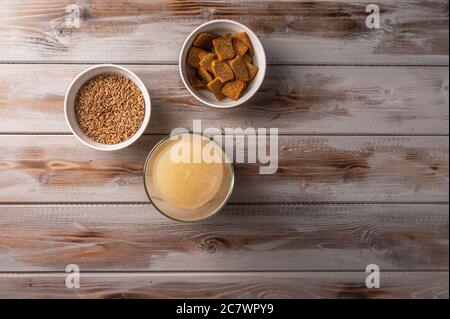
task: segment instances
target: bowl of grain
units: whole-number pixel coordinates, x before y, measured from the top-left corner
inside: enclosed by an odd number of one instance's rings
[[[134,143],[144,132],[150,119],[151,103],[149,94],[145,86],[136,74],[121,66],[105,64],[91,67],[80,73],[71,83],[66,94],[64,104],[65,118],[73,134],[83,143],[97,150],[110,151],[122,149]]]

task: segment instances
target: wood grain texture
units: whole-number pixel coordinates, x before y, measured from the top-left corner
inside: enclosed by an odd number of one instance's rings
[[[77,263],[83,271],[194,271],[311,270],[364,270],[368,264],[375,263],[383,270],[448,270],[449,229],[448,205],[386,205],[361,204],[357,205],[229,205],[221,213],[200,223],[190,224],[174,222],[161,215],[150,205],[0,205],[0,272],[25,271],[64,271],[67,264]]]
[[[449,98],[448,79],[449,31],[448,0],[380,0],[382,29],[367,29],[365,8],[372,0],[325,1],[321,0],[143,1],[58,0],[0,1],[0,298],[445,298],[449,299],[449,181],[448,168]],[[202,119],[203,127],[279,127],[279,169],[275,175],[259,175],[259,164],[235,164],[236,185],[230,202],[219,215],[194,225],[174,222],[162,216],[148,202],[142,182],[144,161],[151,148],[175,127],[191,128],[193,119]],[[200,23],[225,17],[245,23],[258,34],[265,47],[269,65],[265,83],[257,95],[244,107],[219,111],[201,105],[189,95],[178,76],[177,59],[184,39]],[[152,119],[145,136],[127,150],[109,153],[90,150],[69,134],[63,115],[63,98],[70,81],[90,63],[124,63],[142,78],[152,97]],[[73,262],[82,268],[81,289],[66,289],[64,268]],[[366,289],[364,268],[372,262],[381,267],[381,289]],[[72,24],[75,11],[80,13],[80,27]]]
[[[229,18],[245,23],[259,35],[267,52],[269,63],[396,64],[448,64],[448,0],[381,0],[377,2],[381,10],[381,29],[370,29],[366,27],[366,6],[373,2],[368,0],[328,1],[240,1],[162,1],[151,1],[133,0],[124,5],[122,0],[107,1],[72,1],[64,0],[54,1],[34,0],[25,2],[16,0],[1,2],[0,7],[0,37],[2,41],[0,61],[33,62],[96,62],[153,63],[157,62],[176,63],[181,45],[188,34],[197,26],[206,21],[222,18]],[[70,3],[80,15],[79,28],[70,22],[73,16]]]
[[[193,119],[201,119],[203,127],[276,127],[284,134],[449,134],[448,68],[400,67],[371,67],[269,66],[265,82],[259,93],[246,105],[238,108],[222,110],[200,105],[182,85],[177,66],[127,66],[142,78],[150,92],[152,101],[152,117],[146,133],[168,134],[175,127],[191,128]],[[65,93],[72,79],[87,66],[61,65],[3,65],[0,74],[0,133],[22,133],[26,132],[65,133],[70,131],[64,119],[63,105]]]
[[[273,175],[259,175],[259,164],[235,164],[236,181],[231,202],[242,203],[272,202],[276,203],[297,202],[409,202],[425,202],[448,201],[448,137],[418,137],[334,136],[280,136],[278,143],[279,155],[278,172]],[[150,150],[163,136],[147,135],[125,150],[114,152],[101,152],[89,149],[72,136],[2,135],[0,141],[0,203],[51,202],[147,202],[143,184],[143,164]],[[237,147],[239,153],[243,147]]]
[[[66,289],[65,284],[66,274],[22,274],[0,275],[0,298],[245,298],[259,298],[263,299],[278,298],[305,298],[309,299],[324,298],[412,298],[416,299],[425,298],[435,298],[444,299],[449,297],[449,272],[387,272],[381,273],[381,289],[367,289],[364,282],[367,274],[360,272],[309,272],[307,273],[148,273],[126,274],[109,273],[99,274],[81,274],[80,289]]]

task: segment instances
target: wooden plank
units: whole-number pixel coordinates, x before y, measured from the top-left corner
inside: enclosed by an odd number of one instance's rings
[[[260,164],[235,164],[236,182],[231,201],[235,203],[282,202],[425,202],[448,201],[448,137],[423,137],[417,136],[403,137],[351,136],[279,136],[278,147],[279,152],[278,171],[273,175],[260,175]],[[149,151],[164,136],[146,135],[128,149],[115,152],[102,152],[90,149],[82,144],[73,136],[2,135],[0,139],[0,203],[24,202],[148,202],[143,185],[143,165]],[[238,152],[242,152],[242,147],[238,147]]]
[[[368,264],[375,263],[383,270],[448,270],[449,227],[448,205],[386,205],[361,204],[357,205],[280,205],[229,205],[219,214],[201,223],[189,224],[174,222],[161,215],[151,205],[0,205],[0,271],[6,272],[23,271],[64,271],[67,265],[73,263],[78,264],[83,271],[146,271],[196,271],[309,270],[364,270]]]
[[[73,1],[63,0],[49,2],[44,0],[21,1],[15,0],[0,3],[0,37],[2,41],[1,62],[94,62],[153,63],[157,62],[176,63],[181,45],[188,34],[197,26],[206,21],[222,18],[229,18],[245,23],[259,35],[267,52],[269,63],[396,64],[448,64],[449,36],[448,0],[381,0],[377,2],[381,11],[381,29],[370,29],[366,27],[366,7],[372,0],[324,1],[301,0],[297,1],[237,1],[170,1],[160,0],[151,2],[139,0],[127,1],[126,5],[120,0],[106,2],[81,0],[74,5]],[[73,12],[79,12],[80,24],[76,25]]]
[[[65,285],[66,274],[22,274],[0,275],[0,298],[168,298],[259,298],[263,299],[278,298],[305,298],[309,299],[324,298],[359,298],[402,298],[412,298],[417,299],[430,298],[449,299],[449,272],[391,272],[381,273],[380,289],[368,289],[365,285],[366,274],[362,272],[312,272],[302,273],[297,273],[146,273],[124,274],[111,273],[99,274],[81,274],[80,289],[67,289]]]
[[[448,134],[449,120],[448,68],[400,67],[369,67],[275,66],[269,67],[265,82],[259,93],[245,107],[223,110],[203,106],[192,98],[181,82],[176,66],[128,66],[142,78],[150,92],[152,100],[152,118],[146,133],[168,134],[175,127],[191,128],[193,119],[202,119],[203,127],[276,127],[284,134]],[[63,106],[65,93],[72,79],[87,66],[73,65],[3,65],[0,74],[0,133],[65,133],[69,130],[64,118]]]

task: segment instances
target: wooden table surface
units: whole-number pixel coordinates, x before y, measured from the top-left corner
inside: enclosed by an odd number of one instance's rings
[[[295,1],[198,1],[132,0],[128,1],[5,0],[0,3],[0,298],[48,297],[89,298],[114,297],[178,297],[415,298],[449,298],[449,29],[449,0],[379,0],[381,29],[370,29],[365,26],[367,0]],[[148,203],[143,186],[142,173],[144,161],[152,146],[176,127],[191,128],[193,119],[201,119],[204,127],[279,127],[279,169],[275,175],[258,175],[258,164],[235,164],[237,182],[229,205],[217,216],[196,224],[176,223],[162,216]],[[184,87],[178,73],[177,59],[183,40],[199,23],[218,18],[234,19],[248,25],[263,40],[269,63],[266,79],[259,93],[244,107],[218,111],[199,104]],[[88,149],[71,135],[63,117],[63,98],[70,81],[89,65],[108,62],[122,64],[139,74],[149,89],[153,106],[151,122],[144,136],[129,149],[108,153]],[[81,289],[67,289],[64,284],[67,264],[78,264],[82,270]],[[365,266],[375,263],[381,269],[381,289],[365,288]],[[80,27],[70,22],[79,11]]]

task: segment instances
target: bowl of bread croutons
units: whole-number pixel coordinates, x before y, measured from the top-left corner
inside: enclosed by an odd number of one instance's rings
[[[214,20],[198,26],[186,39],[181,50],[179,61],[180,72],[184,85],[195,98],[206,105],[219,108],[226,108],[235,107],[248,101],[259,89],[264,79],[266,68],[266,58],[263,46],[258,38],[249,28],[242,24],[231,20]]]

